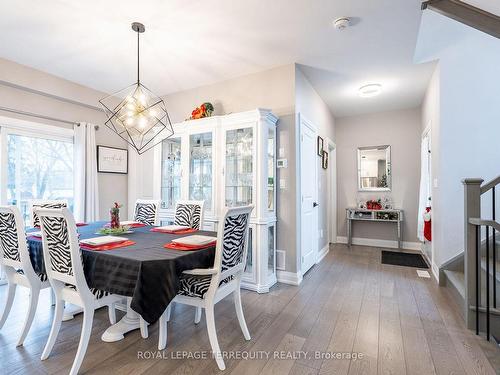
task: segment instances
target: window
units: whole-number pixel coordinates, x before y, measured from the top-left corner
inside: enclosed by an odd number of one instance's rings
[[[2,134],[1,141],[2,156],[1,160],[2,178],[2,199],[6,204],[18,206],[24,219],[25,225],[30,226],[30,201],[36,199],[58,200],[63,199],[68,201],[70,210],[73,210],[74,200],[73,153],[73,136],[63,136],[36,130],[37,126],[32,126],[29,130],[5,127],[1,128]],[[60,128],[58,133],[68,134],[69,130]],[[42,124],[38,128],[45,129]]]

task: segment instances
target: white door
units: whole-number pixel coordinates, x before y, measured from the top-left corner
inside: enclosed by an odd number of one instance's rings
[[[301,135],[300,142],[300,147],[301,205],[301,271],[303,275],[316,263],[318,251],[318,220],[317,197],[317,166],[319,162],[319,158],[316,152],[316,141],[317,135],[315,130],[305,121],[301,117],[300,122],[300,131]]]

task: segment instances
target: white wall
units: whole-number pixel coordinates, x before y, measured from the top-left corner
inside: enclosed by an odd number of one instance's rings
[[[349,207],[356,207],[358,195],[364,199],[378,198],[387,194],[391,196],[395,207],[404,209],[403,240],[407,242],[417,242],[417,218],[418,196],[420,176],[420,150],[421,128],[420,108],[387,112],[366,115],[338,118],[336,122],[337,157],[338,225],[338,236],[347,236],[345,209]],[[392,181],[392,192],[366,192],[358,193],[357,174],[357,148],[365,146],[378,146],[381,145],[391,145]],[[356,222],[353,226],[353,237],[362,238],[394,241],[397,237],[396,226],[386,223],[372,223]]]
[[[462,179],[469,177],[479,177],[488,181],[500,174],[500,107],[498,103],[498,86],[500,74],[500,40],[433,12],[425,11],[422,20],[415,58],[420,62],[439,60],[439,69],[431,83],[423,109],[424,122],[429,118],[438,118],[438,121],[432,123],[432,157],[433,173],[436,184],[433,188],[433,235],[435,263],[439,266],[464,250],[464,205]],[[485,197],[484,204],[483,217],[490,217],[491,208],[488,203],[489,197]]]
[[[105,117],[102,111],[97,107],[99,99],[105,96],[106,94],[10,61],[0,58],[0,106],[39,114],[74,122],[88,122],[101,125],[96,135],[97,144],[107,145],[117,147],[125,147],[125,142],[104,126]],[[120,175],[99,173],[100,215],[104,220],[109,214],[109,207],[116,201],[126,204],[127,200],[127,175]],[[0,111],[1,116],[16,118],[63,127],[72,127],[61,123],[18,115],[8,112]]]
[[[302,115],[318,129],[318,135],[325,139],[328,138],[335,143],[335,119],[329,108],[310,83],[296,64],[295,71],[295,103],[296,113]],[[321,166],[321,159],[318,155],[317,160],[318,182],[317,180],[318,190],[318,228],[322,233],[323,237],[319,237],[318,244],[318,249],[321,250],[330,243],[327,237],[328,231],[328,184],[329,170],[324,170]],[[329,168],[336,167],[331,162]],[[327,150],[326,142],[325,144],[325,150]],[[300,185],[300,180],[296,183]],[[300,244],[300,238],[297,243]]]

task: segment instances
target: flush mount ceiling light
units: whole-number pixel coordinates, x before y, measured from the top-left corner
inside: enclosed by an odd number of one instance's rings
[[[364,98],[368,98],[378,96],[382,91],[382,85],[380,84],[368,84],[359,88],[358,92],[360,97]]]
[[[106,126],[127,142],[140,154],[146,152],[164,139],[173,136],[173,128],[164,102],[161,98],[154,94],[145,86],[140,81],[140,34],[145,31],[144,25],[135,21],[132,25],[132,30],[137,33],[137,81],[133,84],[104,98],[99,101],[108,119],[105,123]]]

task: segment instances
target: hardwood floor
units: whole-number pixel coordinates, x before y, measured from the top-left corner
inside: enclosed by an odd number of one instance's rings
[[[431,279],[418,278],[415,269],[380,264],[380,249],[356,246],[350,249],[343,245],[335,245],[321,263],[315,266],[306,274],[300,287],[279,284],[266,294],[242,291],[244,309],[252,340],[245,341],[238,325],[232,300],[228,298],[216,306],[216,322],[220,346],[231,357],[226,359],[226,374],[291,374],[295,375],[332,374],[500,374],[499,349],[465,329],[459,313],[446,292]],[[204,321],[195,326],[193,309],[176,305],[169,326],[167,350],[157,352],[158,337],[157,324],[151,325],[149,339],[143,340],[137,331],[127,335],[125,339],[116,343],[103,343],[99,336],[109,326],[106,309],[99,310],[95,317],[92,337],[80,373],[91,374],[220,374],[209,353],[210,347]],[[15,343],[22,326],[28,294],[19,287],[12,313],[0,333],[0,374],[67,374],[75,356],[81,325],[81,316],[64,323],[51,356],[46,362],[39,359],[47,338],[53,312],[48,291],[43,291],[35,320],[23,347],[16,348]],[[5,300],[7,287],[0,285],[0,307]],[[193,359],[194,354],[208,355],[208,359]],[[333,352],[343,355],[343,359],[332,359]],[[235,355],[247,355],[252,359],[240,360]],[[360,358],[350,358],[358,352]]]

